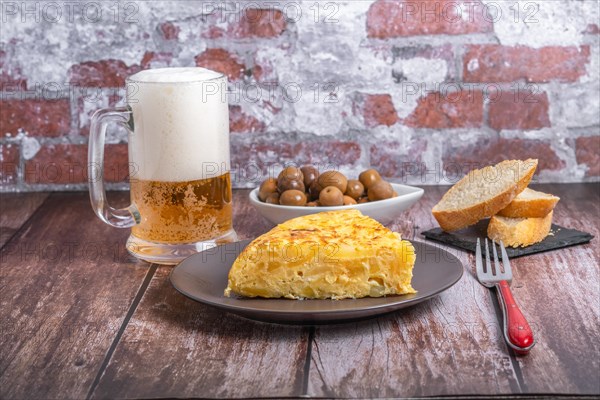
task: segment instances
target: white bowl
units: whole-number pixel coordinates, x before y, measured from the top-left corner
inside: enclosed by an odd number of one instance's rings
[[[418,201],[422,196],[424,192],[422,188],[392,183],[391,185],[398,194],[398,196],[393,198],[377,201],[353,205],[325,207],[288,206],[263,203],[258,197],[258,188],[251,191],[249,195],[250,201],[263,217],[276,225],[293,218],[325,211],[330,211],[346,209],[357,209],[364,215],[368,216],[376,220],[385,225],[397,218],[400,214]]]

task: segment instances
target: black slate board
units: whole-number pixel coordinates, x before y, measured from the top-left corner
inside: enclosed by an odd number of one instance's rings
[[[588,243],[594,236],[588,233],[562,227],[553,223],[551,229],[551,234],[541,242],[524,248],[520,247],[518,248],[506,247],[507,255],[511,258],[562,248],[578,244]],[[485,219],[470,227],[454,232],[445,232],[440,228],[436,228],[420,233],[428,239],[436,241],[474,253],[476,248],[476,242],[477,238],[485,238],[489,219]]]

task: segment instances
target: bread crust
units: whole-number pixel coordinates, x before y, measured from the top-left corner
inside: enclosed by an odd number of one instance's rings
[[[474,224],[484,218],[491,217],[507,206],[515,197],[527,187],[532,178],[538,163],[538,159],[528,159],[522,163],[528,164],[528,170],[517,182],[504,191],[486,201],[478,203],[466,208],[451,210],[436,210],[439,204],[443,203],[445,199],[452,190],[457,190],[462,185],[478,170],[472,171],[455,184],[442,198],[439,203],[434,206],[432,212],[442,229],[446,231],[454,231]],[[498,164],[493,168],[504,167],[511,163],[517,163],[521,161],[509,160]]]
[[[548,197],[532,199],[522,199],[516,198],[506,207],[498,212],[497,215],[513,218],[542,218],[552,212],[560,198],[552,195],[552,197]]]
[[[489,238],[497,242],[502,241],[505,246],[513,247],[528,246],[539,242],[545,239],[550,232],[553,213],[552,211],[544,217],[540,218],[525,218],[520,222],[513,224],[507,224],[503,218],[495,216],[491,218],[488,227],[487,234]]]

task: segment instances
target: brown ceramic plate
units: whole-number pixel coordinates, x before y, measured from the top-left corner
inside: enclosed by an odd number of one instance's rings
[[[190,298],[200,302],[247,318],[269,322],[292,324],[322,324],[343,322],[377,316],[411,306],[424,301],[444,291],[459,281],[463,273],[463,266],[455,256],[440,248],[421,242],[413,242],[417,256],[414,268],[412,285],[419,292],[415,294],[374,298],[335,300],[300,300],[224,297],[223,292],[227,285],[227,276],[233,262],[250,241],[239,242],[222,245],[191,256],[174,268],[170,277],[171,283],[181,293]]]

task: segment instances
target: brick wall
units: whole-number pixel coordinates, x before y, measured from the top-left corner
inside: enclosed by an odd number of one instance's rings
[[[199,65],[223,72],[230,80],[231,147],[235,186],[255,186],[257,177],[271,166],[290,162],[332,164],[352,176],[372,164],[387,176],[415,184],[452,183],[469,168],[509,158],[540,158],[538,181],[598,181],[600,176],[600,82],[598,1],[457,1],[441,0],[313,1],[251,2],[137,1],[2,2],[0,35],[1,133],[1,190],[86,189],[87,140],[90,116],[98,108],[124,103],[124,78],[144,68]],[[105,178],[113,188],[127,187],[127,133],[113,128],[107,141]]]

